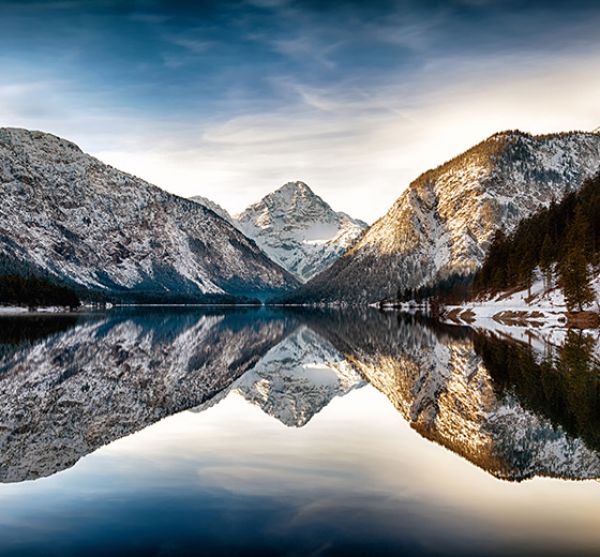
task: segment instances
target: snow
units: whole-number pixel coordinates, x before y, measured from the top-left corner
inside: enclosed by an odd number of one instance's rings
[[[26,313],[30,310],[26,307],[14,306],[0,306],[0,315],[8,315]]]
[[[64,306],[38,306],[34,308],[19,306],[0,306],[0,315],[14,315],[30,313],[37,313],[35,314],[44,313],[62,313],[74,311],[70,307]]]
[[[295,286],[296,282],[290,275],[269,260],[257,247],[232,225],[200,205],[168,193],[136,177],[120,171],[84,153],[74,144],[50,134],[10,128],[0,128],[0,183],[2,187],[2,203],[0,207],[0,253],[68,282],[99,291],[125,290],[164,293],[174,292],[196,295],[226,293],[233,287],[244,293],[279,290]]]
[[[594,449],[543,415],[535,412],[508,390],[500,390],[475,347],[473,336],[467,335],[437,334],[424,324],[403,322],[386,316],[378,321],[381,325],[363,332],[359,327],[353,327],[348,338],[353,338],[350,350],[351,360],[361,374],[376,388],[383,392],[416,431],[428,439],[444,446],[500,478],[511,480],[522,480],[536,475],[567,478],[597,478],[600,472],[600,459]],[[344,327],[334,335],[344,337]]]
[[[211,210],[219,216],[234,226],[238,227],[237,226],[235,219],[230,215],[228,211],[221,206],[215,202],[205,197],[197,195],[189,198],[190,200],[203,206]]]
[[[459,305],[449,305],[444,308],[447,315],[456,309],[462,313],[469,312],[469,319],[476,323],[483,320],[503,321],[503,315],[512,312],[522,314],[524,319],[533,322],[538,326],[555,326],[565,324],[567,309],[564,295],[561,289],[555,285],[547,289],[538,269],[535,274],[536,278],[529,290],[525,289],[509,293],[502,292],[490,297],[485,297]],[[592,311],[598,311],[600,298],[600,273],[596,273],[590,284],[596,294],[596,302],[585,306],[583,310]]]
[[[249,238],[253,239],[268,256],[303,282],[309,280],[334,263],[367,227],[365,223],[340,212],[336,212],[303,182],[290,182],[268,195],[257,203],[249,207],[237,217],[237,225]]]
[[[263,356],[254,367],[208,404],[212,406],[230,394],[239,394],[288,426],[301,427],[305,425],[335,397],[345,395],[351,391],[364,386],[365,382],[340,352],[335,349],[328,341],[306,326],[301,325]],[[195,410],[202,411],[208,406],[203,405]]]
[[[500,293],[494,296],[465,303],[461,305],[449,305],[444,308],[442,320],[449,324],[464,324],[481,331],[511,338],[530,345],[539,353],[543,354],[549,346],[559,346],[565,343],[569,329],[566,315],[567,309],[563,293],[559,287],[546,288],[542,279],[538,278],[533,283],[530,291],[521,290],[510,293]],[[586,335],[595,339],[594,353],[600,359],[600,336],[597,329],[585,329],[579,329]],[[600,302],[600,273],[597,273],[590,283],[596,294],[596,299]],[[598,301],[583,307],[587,311],[598,311]]]
[[[232,322],[224,315],[199,315],[195,318],[157,320],[151,315],[138,312],[126,318],[122,315],[98,314],[58,333],[0,354],[0,368],[4,370],[0,391],[3,416],[0,432],[0,482],[12,482],[39,478],[73,466],[78,459],[104,445],[148,426],[167,416],[198,405],[221,392],[237,379],[259,358],[282,339],[286,331],[281,321],[257,321],[251,318]]]
[[[477,146],[436,169],[429,170],[408,186],[386,214],[369,228],[357,241],[341,263],[335,264],[301,292],[309,298],[313,295],[324,301],[344,300],[370,303],[395,297],[399,288],[415,288],[454,274],[470,274],[481,265],[496,230],[502,226],[508,233],[523,219],[555,199],[561,199],[566,192],[579,187],[585,179],[596,174],[600,165],[600,135],[580,132],[542,136],[534,136],[517,132],[505,132],[493,136]]]

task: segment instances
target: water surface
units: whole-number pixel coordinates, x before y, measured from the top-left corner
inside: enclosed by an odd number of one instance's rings
[[[136,310],[73,316],[0,318],[0,555],[31,555],[593,555],[599,552],[600,403],[594,338],[572,331],[559,346],[530,345],[457,327],[444,327],[412,318],[370,311],[213,310]]]

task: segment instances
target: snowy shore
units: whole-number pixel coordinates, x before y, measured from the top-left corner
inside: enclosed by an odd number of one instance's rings
[[[12,315],[35,314],[60,313],[73,312],[72,308],[61,306],[56,306],[38,307],[32,308],[24,306],[0,306],[0,316],[4,315],[8,316]]]
[[[569,312],[562,290],[558,287],[546,288],[542,280],[536,280],[529,289],[504,292],[488,298],[481,298],[459,305],[451,305],[445,306],[442,312],[442,319],[447,322],[489,327],[494,323],[518,326],[528,326],[538,328],[552,326],[563,326],[574,321],[579,314],[580,321],[582,316],[593,322],[594,316],[598,314],[600,310],[598,302],[586,305],[578,315]],[[592,281],[591,285],[596,293],[596,299],[600,301],[600,275]],[[586,328],[584,323],[582,328]]]

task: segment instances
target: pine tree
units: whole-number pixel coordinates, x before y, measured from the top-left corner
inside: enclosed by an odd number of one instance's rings
[[[582,210],[579,206],[576,211],[574,222],[569,231],[566,244],[566,252],[559,266],[559,284],[563,290],[568,310],[572,311],[576,308],[582,311],[584,305],[595,301],[595,293],[590,284],[590,277],[585,250],[587,224]]]
[[[571,311],[577,307],[582,312],[584,304],[595,302],[595,294],[590,285],[590,278],[587,263],[584,254],[578,249],[570,249],[561,263],[559,267],[559,284],[563,290],[565,297],[567,308]]]
[[[552,287],[552,271],[553,263],[555,260],[555,252],[552,240],[549,233],[546,231],[542,244],[539,257],[541,269],[544,275],[545,287],[547,289]]]

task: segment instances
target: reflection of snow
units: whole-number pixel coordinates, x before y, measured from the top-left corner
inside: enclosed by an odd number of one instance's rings
[[[300,427],[304,425],[336,396],[343,396],[352,390],[363,386],[365,382],[338,351],[327,341],[305,326],[301,327],[268,352],[255,366],[223,393],[208,403],[209,407],[216,404],[230,392],[238,393],[286,425]]]

